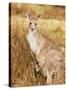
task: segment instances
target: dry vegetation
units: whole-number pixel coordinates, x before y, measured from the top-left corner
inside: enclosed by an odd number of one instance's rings
[[[39,32],[52,40],[56,43],[57,47],[61,48],[64,52],[64,7],[62,6],[55,6],[41,5],[25,4],[20,4],[14,3],[12,4],[11,5],[11,17],[10,15],[11,21],[10,23],[11,27],[11,86],[23,86],[40,85],[45,85],[46,83],[45,79],[41,74],[40,72],[36,78],[34,71],[34,65],[32,61],[36,58],[35,57],[32,53],[28,44],[27,39],[26,41],[26,36],[28,28],[28,21],[26,17],[27,12],[28,13],[32,13],[31,14],[36,16],[40,14],[41,16],[41,17],[38,22],[38,28]]]

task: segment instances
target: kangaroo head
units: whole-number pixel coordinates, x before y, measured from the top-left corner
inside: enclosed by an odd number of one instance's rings
[[[29,28],[32,32],[33,31],[37,30],[37,21],[40,16],[40,14],[37,18],[30,16],[32,15],[28,15],[29,21]]]

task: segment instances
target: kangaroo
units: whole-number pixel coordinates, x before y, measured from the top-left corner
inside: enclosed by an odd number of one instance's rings
[[[37,62],[38,60],[39,66],[39,67],[44,77],[47,77],[47,81],[46,79],[47,84],[52,84],[53,82],[53,77],[56,83],[63,83],[64,81],[64,77],[63,79],[64,75],[64,56],[60,49],[58,48],[57,47],[54,43],[55,42],[53,42],[45,36],[41,35],[38,31],[37,26],[37,22],[40,16],[39,16],[36,18],[35,18],[30,15],[28,15],[29,21],[29,27],[27,35],[27,39],[30,47],[32,51],[35,55],[36,57]]]

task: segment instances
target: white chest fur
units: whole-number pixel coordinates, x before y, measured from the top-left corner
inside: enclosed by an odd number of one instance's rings
[[[38,46],[39,48],[39,43],[37,37],[38,36],[35,36],[36,31],[32,32],[29,31],[29,32],[27,36],[28,41],[30,45],[31,50],[35,53],[37,53],[39,49]]]

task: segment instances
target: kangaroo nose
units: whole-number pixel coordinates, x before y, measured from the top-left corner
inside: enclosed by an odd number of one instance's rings
[[[32,27],[32,32],[34,30]]]

